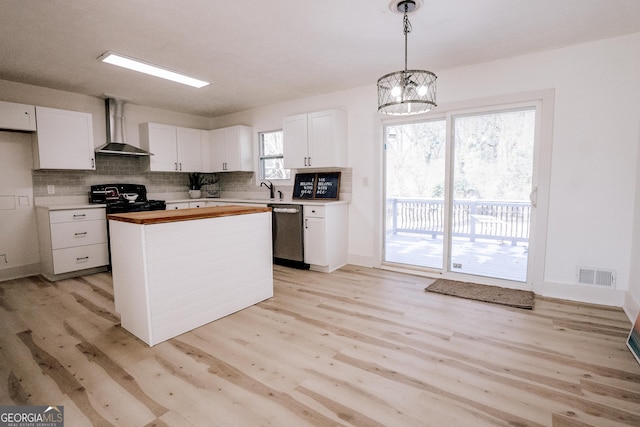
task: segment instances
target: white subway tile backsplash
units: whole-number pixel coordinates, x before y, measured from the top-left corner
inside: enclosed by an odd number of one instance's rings
[[[96,159],[96,171],[46,170],[33,170],[33,183],[34,197],[42,198],[66,196],[88,196],[91,185],[114,183],[129,183],[146,185],[148,193],[153,193],[155,198],[165,197],[168,201],[176,194],[185,194],[188,190],[188,174],[172,172],[148,172],[148,165],[149,159],[142,157],[131,157],[111,155],[98,155]],[[226,173],[211,174],[219,179],[221,192],[254,193],[262,191],[256,183],[253,172],[226,172]],[[352,172],[351,168],[336,169],[341,171],[340,199],[351,199],[352,179]],[[293,185],[276,185],[276,190],[282,191],[284,195],[290,197],[293,191]],[[47,185],[55,185],[55,195],[50,195],[47,191]],[[309,172],[330,171],[326,169],[309,170]]]
[[[148,159],[137,157],[132,157],[102,155],[96,157],[96,171],[44,170],[33,170],[33,181],[34,197],[51,197],[88,195],[91,185],[111,183],[129,183],[146,185],[148,192],[159,193],[177,192],[184,193],[188,191],[188,173],[158,172],[148,172]],[[55,195],[48,195],[47,190],[47,185],[54,185],[56,190]]]

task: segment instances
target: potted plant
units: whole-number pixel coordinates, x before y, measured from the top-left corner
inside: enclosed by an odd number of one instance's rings
[[[189,173],[189,194],[190,198],[201,198],[201,187],[209,182],[205,176],[200,173],[197,172],[193,173]]]

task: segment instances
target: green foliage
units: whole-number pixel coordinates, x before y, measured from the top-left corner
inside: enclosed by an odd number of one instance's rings
[[[535,119],[535,110],[516,110],[455,117],[452,139],[453,189],[455,199],[527,200],[531,191]],[[387,197],[418,198],[444,198],[446,163],[446,120],[439,119],[428,121],[386,126],[386,175]]]
[[[211,178],[206,177],[205,175],[197,172],[193,173],[189,173],[188,176],[189,183],[188,185],[190,190],[200,190],[202,186],[209,184],[213,184],[217,182],[215,176]]]

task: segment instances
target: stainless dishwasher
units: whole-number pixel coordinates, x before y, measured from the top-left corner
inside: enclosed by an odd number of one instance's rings
[[[303,206],[295,204],[271,204],[267,206],[272,207],[272,222],[273,260],[275,264],[283,265],[301,269],[309,269],[309,264],[304,264],[304,239],[303,216]]]

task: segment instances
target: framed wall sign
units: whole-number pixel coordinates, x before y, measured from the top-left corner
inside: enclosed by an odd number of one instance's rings
[[[314,194],[316,182],[316,173],[304,173],[302,174],[296,174],[295,178],[293,196],[291,196],[295,199],[314,199]]]
[[[340,183],[340,172],[333,172],[329,173],[318,173],[316,179],[316,186],[314,194],[314,199],[336,200],[338,199]]]
[[[332,200],[338,200],[339,196],[340,182],[341,172],[323,172],[321,173],[308,173],[296,174],[295,178],[293,194],[293,199]]]
[[[630,350],[638,362],[640,364],[640,312],[630,332],[629,336],[627,340],[627,345]]]

